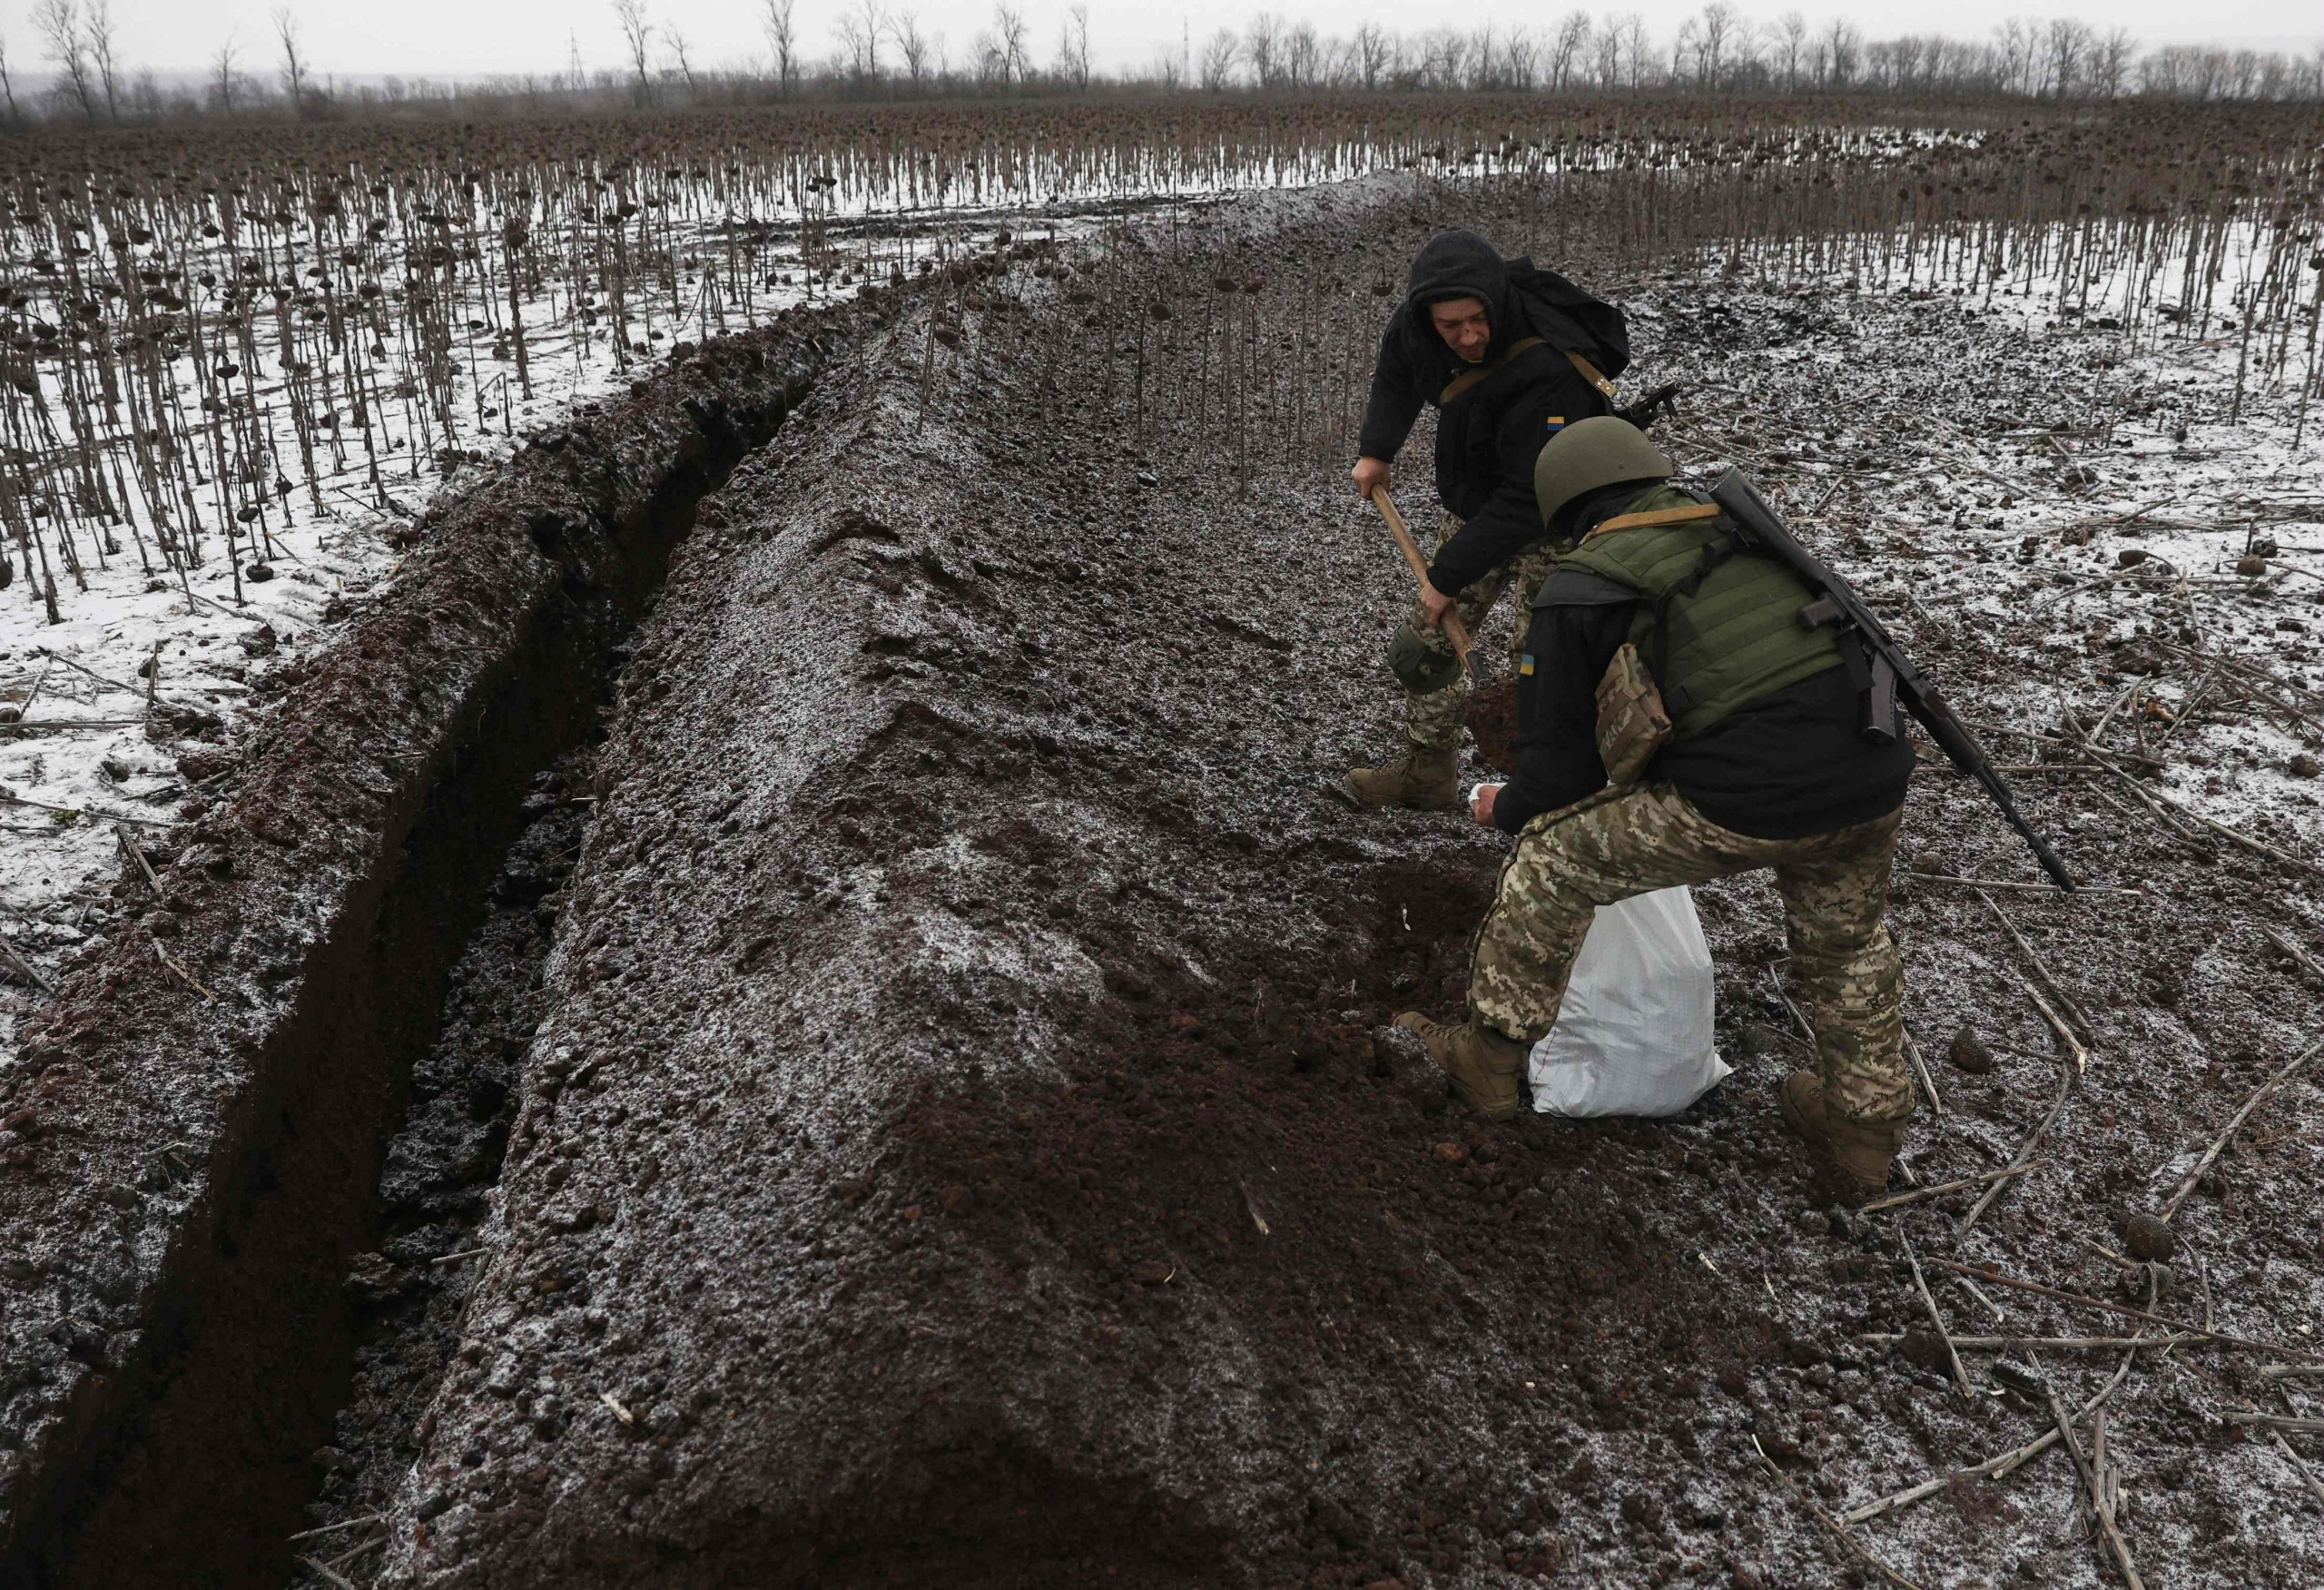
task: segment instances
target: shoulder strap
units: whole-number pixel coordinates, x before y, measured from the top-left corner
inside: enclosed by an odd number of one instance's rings
[[[1582,538],[1586,540],[1620,529],[1654,527],[1715,518],[1723,511],[1716,503],[1703,503],[1630,514],[1616,515],[1595,527]]]
[[[1643,597],[1640,590],[1593,571],[1567,568],[1554,568],[1541,585],[1531,605],[1535,610],[1557,607],[1601,606],[1638,602]]]
[[[1503,368],[1522,352],[1544,343],[1544,340],[1537,335],[1520,339],[1512,344],[1497,358],[1486,364],[1472,368],[1457,375],[1441,391],[1438,400],[1440,408],[1447,406],[1456,399]]]
[[[1713,571],[1741,552],[1737,539],[1731,535],[1705,542],[1691,571],[1664,589],[1653,608],[1656,652],[1652,671],[1661,683],[1665,702],[1673,714],[1685,714],[1694,704],[1693,693],[1673,677],[1669,637],[1670,610],[1675,598],[1692,597]],[[1669,509],[1682,517],[1701,517]]]
[[[1617,390],[1613,381],[1601,373],[1590,361],[1581,353],[1567,349],[1565,355],[1582,377],[1600,391],[1610,405],[1617,400]]]

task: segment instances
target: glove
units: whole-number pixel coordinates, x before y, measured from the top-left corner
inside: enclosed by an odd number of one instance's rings
[[[1625,420],[1641,430],[1649,430],[1665,411],[1675,411],[1677,395],[1683,390],[1679,384],[1670,383],[1654,389],[1632,403],[1613,411],[1615,417]]]

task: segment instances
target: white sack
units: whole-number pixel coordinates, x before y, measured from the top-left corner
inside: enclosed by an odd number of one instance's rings
[[[1689,889],[1676,887],[1639,895],[1598,909],[1575,962],[1557,1024],[1532,1050],[1528,1072],[1536,1111],[1574,1117],[1670,1115],[1685,1110],[1731,1071],[1717,1055],[1713,1039],[1714,988],[1710,956]]]

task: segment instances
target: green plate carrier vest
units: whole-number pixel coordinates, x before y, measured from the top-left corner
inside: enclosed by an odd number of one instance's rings
[[[1806,628],[1797,617],[1815,594],[1783,564],[1743,551],[1724,515],[1670,524],[1619,528],[1590,536],[1559,560],[1558,569],[1587,572],[1636,591],[1645,599],[1629,636],[1655,677],[1676,740],[1697,736],[1744,704],[1849,661],[1832,626]],[[1692,493],[1665,485],[1628,504],[1623,513],[1645,513],[1703,501]]]

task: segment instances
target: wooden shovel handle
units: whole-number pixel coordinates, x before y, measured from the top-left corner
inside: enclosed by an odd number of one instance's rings
[[[1387,524],[1417,582],[1427,585],[1428,563],[1384,487],[1374,487],[1369,495]],[[1471,639],[1457,608],[1447,612],[1442,627],[1464,667],[1473,676],[1474,668],[1471,655]]]

